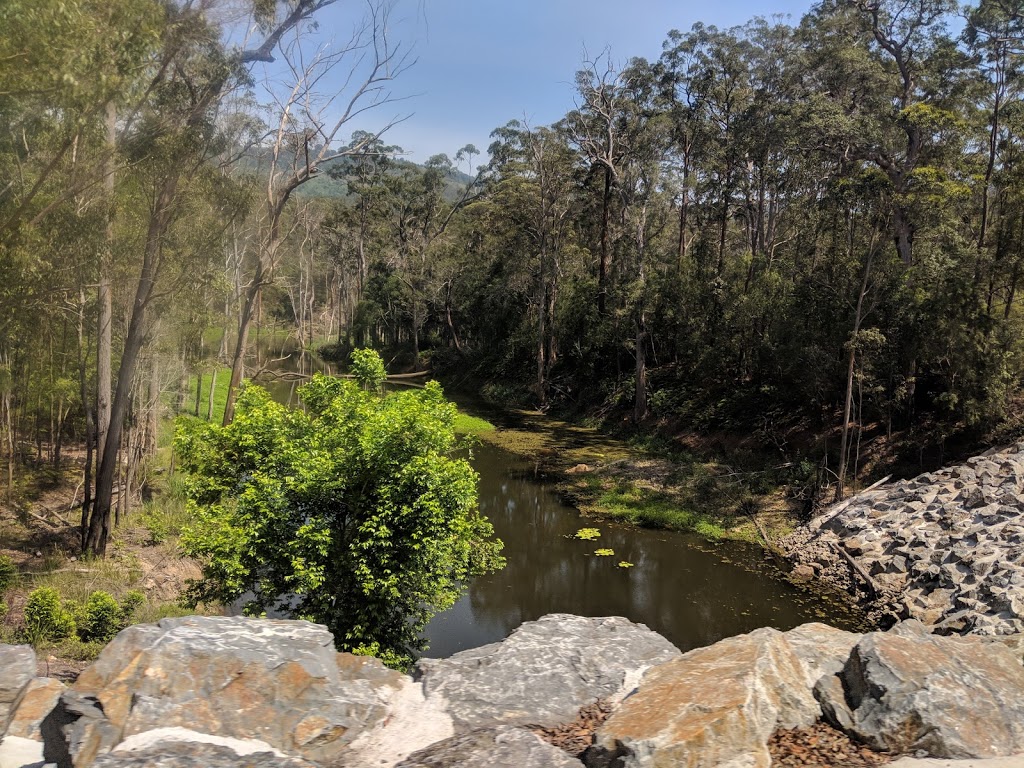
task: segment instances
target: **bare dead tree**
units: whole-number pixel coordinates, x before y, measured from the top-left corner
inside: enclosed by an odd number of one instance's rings
[[[249,332],[262,289],[272,282],[284,236],[282,218],[293,192],[321,172],[324,165],[341,158],[367,154],[381,135],[406,117],[393,117],[377,131],[362,133],[358,140],[343,145],[339,141],[342,130],[361,114],[401,100],[390,92],[390,83],[413,63],[408,52],[388,40],[389,5],[379,4],[369,6],[368,16],[341,48],[321,47],[307,62],[297,29],[295,39],[283,49],[282,56],[292,82],[283,94],[272,93],[278,115],[277,126],[270,140],[267,176],[260,208],[260,246],[251,252],[247,268],[248,280],[242,300],[223,424],[232,422],[237,391],[242,379]],[[325,93],[323,89],[343,70],[342,85]]]

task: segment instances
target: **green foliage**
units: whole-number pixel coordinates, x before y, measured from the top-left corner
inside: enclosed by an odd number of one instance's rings
[[[122,620],[125,624],[129,623],[135,614],[137,609],[146,602],[145,594],[139,590],[130,590],[121,598],[120,608]]]
[[[457,434],[468,435],[479,435],[494,431],[496,427],[485,419],[469,415],[460,411],[456,416],[453,428]]]
[[[14,563],[10,557],[6,555],[0,555],[0,595],[3,595],[14,583],[18,575],[17,569]]]
[[[387,377],[387,373],[383,361],[377,352],[371,349],[357,349],[352,351],[350,370],[358,383],[366,390],[379,391]]]
[[[245,611],[252,616],[274,609],[325,623],[333,632],[340,649],[371,647],[405,660],[422,647],[419,633],[434,612],[452,606],[470,577],[501,567],[500,543],[492,539],[491,524],[479,514],[476,504],[476,476],[466,460],[454,457],[456,408],[445,400],[438,384],[379,397],[350,382],[317,375],[300,392],[306,410],[290,410],[272,401],[264,389],[250,385],[240,395],[236,420],[223,428],[195,420],[180,421],[174,444],[188,477],[187,493],[197,521],[182,534],[185,553],[205,561],[203,578],[189,590],[190,602],[233,602],[251,592]]]
[[[124,610],[109,593],[102,591],[96,591],[90,594],[82,611],[82,616],[78,623],[77,631],[80,638],[87,642],[97,641],[102,642],[109,641],[124,625]]]
[[[61,640],[76,634],[76,624],[72,611],[64,604],[58,591],[49,587],[40,587],[29,593],[24,610],[26,632],[33,640]]]

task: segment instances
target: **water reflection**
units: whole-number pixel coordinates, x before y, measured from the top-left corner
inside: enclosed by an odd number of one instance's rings
[[[452,609],[435,617],[426,629],[430,656],[442,657],[506,637],[517,625],[555,611],[589,616],[620,615],[648,625],[685,650],[766,625],[784,629],[817,620],[853,628],[860,620],[846,609],[799,590],[784,581],[756,547],[732,543],[712,545],[694,536],[628,528],[601,522],[601,537],[592,543],[571,538],[580,527],[596,525],[562,503],[549,489],[530,478],[530,467],[504,451],[484,444],[475,450],[474,465],[480,475],[480,506],[505,544],[506,569],[473,581],[468,592]],[[615,556],[595,556],[596,548],[613,548]],[[617,567],[620,560],[635,564],[629,568]]]

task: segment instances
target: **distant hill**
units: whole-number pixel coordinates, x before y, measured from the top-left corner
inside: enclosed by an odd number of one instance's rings
[[[295,192],[295,196],[310,199],[320,198],[325,199],[345,199],[349,196],[348,185],[344,178],[335,178],[327,171],[344,161],[339,159],[322,165],[321,172],[298,188]],[[473,177],[457,169],[447,180],[444,195],[445,199],[451,202],[458,198],[465,186],[473,181]],[[390,173],[397,175],[410,169],[424,169],[423,165],[399,158],[393,160]],[[257,152],[242,158],[239,164],[243,171],[256,172],[260,165],[260,156]]]

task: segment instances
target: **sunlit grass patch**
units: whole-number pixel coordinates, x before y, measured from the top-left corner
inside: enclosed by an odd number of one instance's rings
[[[455,433],[469,435],[479,435],[495,431],[496,429],[495,425],[482,418],[470,415],[461,411],[459,411],[455,419],[454,426]]]
[[[677,502],[665,495],[650,491],[635,485],[620,484],[615,488],[601,493],[592,503],[592,507],[601,514],[645,527],[685,531],[693,531],[709,538],[722,538],[726,533],[724,529],[705,516],[679,506]]]

